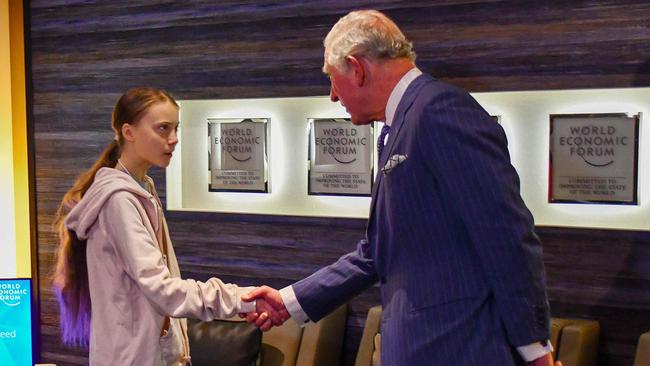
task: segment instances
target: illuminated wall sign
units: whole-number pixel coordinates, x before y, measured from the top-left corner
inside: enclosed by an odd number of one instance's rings
[[[551,175],[550,202],[601,203],[637,204],[638,133],[639,115],[630,117],[626,114],[583,114],[551,115]]]
[[[372,172],[373,142],[370,125],[357,126],[352,124],[348,118],[339,119],[309,119],[310,133],[309,165],[308,180],[308,193],[312,195],[325,194],[370,196],[372,188]]]
[[[0,279],[0,365],[32,366],[32,335],[31,312],[31,281],[28,279]]]
[[[210,178],[209,187],[210,191],[234,191],[257,192],[268,192],[267,146],[267,131],[269,119],[260,118],[256,119],[238,119],[208,118],[209,162]]]
[[[548,226],[634,230],[649,230],[650,194],[644,194],[643,189],[650,188],[650,130],[642,128],[643,116],[650,112],[650,87],[637,88],[564,90],[471,93],[491,116],[500,116],[500,123],[506,133],[510,158],[520,177],[521,195],[534,217],[537,225]],[[311,164],[310,119],[337,119],[350,117],[340,103],[332,103],[328,95],[316,97],[259,98],[180,101],[181,137],[166,175],[167,209],[247,214],[325,217],[368,218],[371,197],[330,193],[309,193],[310,185],[309,180]],[[562,204],[558,202],[576,202],[558,195],[552,200],[552,179],[549,167],[549,153],[552,143],[549,131],[549,115],[613,114],[623,112],[640,115],[638,130],[638,171],[632,181],[636,180],[637,192],[631,202],[610,204]],[[206,137],[206,125],[209,118],[270,118],[267,143],[268,194],[246,192],[212,192],[205,188],[211,180],[207,153],[211,148]]]

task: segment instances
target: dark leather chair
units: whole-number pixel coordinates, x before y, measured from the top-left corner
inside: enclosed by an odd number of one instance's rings
[[[257,362],[259,366],[329,366],[340,364],[340,358],[344,335],[347,311],[347,305],[344,305],[316,323],[311,323],[301,328],[293,320],[289,320],[279,327],[275,327],[261,335],[261,350]],[[208,358],[213,361],[199,364],[194,360],[199,358],[192,356],[193,366],[204,366],[223,365],[218,360],[208,354],[217,347],[205,347],[210,343],[203,340],[200,345],[196,336],[190,333],[200,329],[205,323],[194,320],[189,322],[188,330],[190,338],[190,352],[193,356],[200,351],[202,360]],[[239,322],[244,328],[248,325],[244,320],[236,317],[228,320]],[[219,339],[211,339],[212,345],[220,343]]]
[[[192,364],[198,366],[215,366],[219,365],[238,366],[257,366],[261,348],[262,332],[253,325],[235,319],[215,320],[206,322],[188,318],[188,336],[190,344],[190,353],[192,357]]]

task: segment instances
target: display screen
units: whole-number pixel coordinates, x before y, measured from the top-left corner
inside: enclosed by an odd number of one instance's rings
[[[31,279],[0,279],[0,365],[32,366],[32,334],[31,311]]]

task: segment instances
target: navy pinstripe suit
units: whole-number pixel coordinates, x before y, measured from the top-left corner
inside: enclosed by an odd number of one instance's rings
[[[382,168],[392,155],[403,155],[408,157],[386,174],[379,171],[373,193],[366,239],[360,241],[356,250],[293,286],[297,299],[308,316],[315,321],[376,282],[380,281],[383,310],[382,325],[382,366],[449,365],[514,365],[522,362],[513,348],[549,338],[549,320],[541,245],[534,232],[533,218],[520,197],[518,176],[510,163],[505,133],[468,93],[435,80],[425,74],[411,82],[398,106],[387,143],[378,164]]]

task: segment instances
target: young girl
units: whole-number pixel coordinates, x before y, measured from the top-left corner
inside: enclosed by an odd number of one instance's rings
[[[178,141],[179,108],[173,98],[164,91],[151,88],[133,88],[120,97],[113,110],[112,122],[115,138],[90,170],[81,175],[64,197],[57,213],[55,224],[60,241],[55,272],[53,280],[59,300],[63,341],[68,344],[89,345],[90,365],[186,365],[190,359],[185,319],[178,318],[191,317],[209,320],[255,311],[255,303],[241,303],[241,296],[253,289],[224,283],[215,277],[203,282],[181,278],[160,201],[151,178],[146,175],[149,166],[167,167]]]

